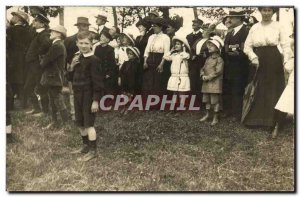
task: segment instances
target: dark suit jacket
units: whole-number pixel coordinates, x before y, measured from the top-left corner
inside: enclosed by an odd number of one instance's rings
[[[201,39],[202,38],[203,38],[202,34],[200,31],[196,34],[191,33],[186,36],[186,38],[191,48],[195,48],[193,46],[197,40]],[[193,54],[196,54],[194,53],[196,52],[192,51]]]
[[[249,71],[248,64],[248,60],[247,56],[243,53],[244,45],[245,41],[248,35],[248,29],[243,24],[243,27],[233,36],[232,32],[229,32],[226,36],[224,42],[224,57],[225,63],[224,76],[229,79],[247,79],[248,71]],[[236,55],[233,54],[234,50],[238,54]]]
[[[71,36],[66,38],[64,42],[64,43],[66,50],[67,54],[66,63],[71,63],[75,53],[79,50],[76,44],[77,38],[77,34],[75,34]]]
[[[25,59],[26,63],[29,63],[29,67],[30,65],[32,69],[40,69],[40,61],[43,57],[48,51],[51,45],[51,42],[49,38],[49,33],[50,35],[49,29],[46,29],[41,32],[36,34],[31,42],[26,54]]]
[[[30,31],[29,26],[25,26],[17,25],[18,26],[13,26],[8,28],[6,32],[7,49],[6,53],[7,57],[7,61],[8,77],[10,82],[20,84],[24,83],[25,78],[26,74],[25,55],[33,36]]]
[[[66,55],[66,50],[64,44],[62,40],[59,40],[52,44],[52,45],[42,61],[41,65],[43,69],[43,75],[42,73],[41,83],[42,85],[55,86],[62,86],[64,81],[63,79],[64,75],[63,74],[63,70],[65,65]]]

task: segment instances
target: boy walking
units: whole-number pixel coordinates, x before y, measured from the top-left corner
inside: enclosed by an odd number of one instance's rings
[[[68,79],[72,82],[72,86],[74,93],[74,97],[75,119],[76,123],[79,128],[81,135],[83,143],[82,147],[71,153],[84,153],[84,156],[79,160],[87,161],[96,157],[96,132],[94,126],[95,119],[96,113],[99,108],[99,101],[103,93],[103,76],[100,61],[93,53],[92,48],[92,36],[90,32],[86,31],[82,32],[79,32],[77,36],[77,45],[79,49],[79,53],[76,53],[68,69]]]

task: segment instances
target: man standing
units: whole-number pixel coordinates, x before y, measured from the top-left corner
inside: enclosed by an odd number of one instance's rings
[[[226,66],[224,70],[224,81],[227,81],[227,88],[228,100],[223,102],[227,105],[225,105],[225,113],[227,110],[227,115],[233,116],[234,120],[239,121],[241,117],[243,96],[245,87],[247,83],[249,70],[248,57],[243,53],[244,44],[248,34],[248,30],[244,24],[243,26],[244,15],[244,11],[231,11],[228,16],[233,29],[226,35],[224,43],[225,43],[225,62]]]
[[[196,56],[196,47],[197,43],[203,38],[202,32],[204,31],[201,28],[204,22],[200,19],[194,19],[192,24],[193,32],[187,35],[186,37],[190,46],[191,46],[191,57],[189,61],[189,73],[190,79],[191,91],[192,95],[196,95],[197,97],[197,103],[202,101],[200,96],[201,94],[201,87],[202,85],[200,77],[200,70],[204,64],[206,58],[202,56],[204,54],[200,54]]]
[[[105,31],[108,32],[109,32],[109,27],[108,29],[105,25],[107,21],[108,23],[107,16],[103,15],[104,14],[100,14],[94,17],[96,17],[96,23],[98,26],[98,32],[101,37],[101,33]]]
[[[42,107],[43,113],[48,113],[48,109],[49,101],[48,94],[42,90],[40,83],[42,73],[42,69],[40,63],[43,57],[48,51],[51,45],[51,42],[49,38],[49,30],[48,25],[50,21],[45,15],[40,13],[35,16],[32,26],[36,29],[35,36],[31,42],[26,54],[25,59],[26,64],[28,67],[28,72],[24,88],[24,97],[30,96],[33,107],[32,111],[27,112],[27,114],[33,114],[41,112],[41,109],[39,104],[37,95],[35,93],[35,87],[37,92],[40,96]]]
[[[27,71],[24,59],[25,59],[25,54],[28,48],[32,38],[28,23],[29,19],[28,15],[25,12],[19,11],[15,12],[11,12],[13,16],[10,22],[12,25],[7,30],[7,38],[7,74],[8,72],[7,78],[11,86],[13,94],[17,99],[19,105],[23,96],[23,90],[25,82],[26,76]],[[26,106],[21,106],[24,107]]]

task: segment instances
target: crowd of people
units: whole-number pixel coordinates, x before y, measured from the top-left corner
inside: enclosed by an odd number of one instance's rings
[[[67,37],[67,29],[63,26],[49,27],[49,19],[41,6],[36,8],[40,11],[31,14],[34,19],[30,25],[28,14],[22,11],[12,12],[13,16],[7,28],[7,134],[11,133],[11,123],[9,111],[15,108],[21,108],[27,110],[25,114],[39,117],[51,114],[52,122],[47,128],[70,123],[73,118],[80,131],[83,146],[72,153],[84,153],[83,161],[88,161],[96,156],[96,132],[94,125],[96,114],[99,110],[99,100],[105,95],[127,95],[131,100],[137,95],[141,95],[145,98],[149,95],[196,95],[198,105],[205,109],[205,115],[199,118],[200,123],[212,119],[211,126],[219,123],[220,117],[230,118],[237,123],[241,122],[247,127],[267,127],[273,130],[272,137],[276,137],[285,119],[286,115],[294,113],[294,70],[293,35],[287,35],[284,30],[277,21],[272,21],[273,14],[277,12],[278,8],[270,7],[262,7],[258,8],[263,19],[259,22],[253,17],[246,17],[245,10],[233,10],[220,21],[229,29],[224,38],[215,31],[218,23],[204,24],[202,20],[197,18],[192,21],[192,32],[184,37],[175,34],[183,26],[183,18],[179,16],[171,18],[161,18],[156,10],[151,12],[135,24],[141,34],[135,38],[130,34],[123,32],[116,26],[110,28],[106,28],[107,16],[102,14],[95,16],[95,27],[90,23],[87,17],[81,16],[77,18],[78,34]],[[285,76],[290,76],[286,86]],[[128,114],[126,107],[121,113]],[[158,110],[154,106],[151,110]]]

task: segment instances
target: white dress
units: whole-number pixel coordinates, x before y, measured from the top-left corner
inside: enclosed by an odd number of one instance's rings
[[[168,61],[172,61],[171,68],[171,76],[168,81],[168,83],[167,90],[174,91],[190,91],[190,81],[189,77],[188,60],[190,56],[188,53],[184,52],[170,54],[170,51],[164,58]]]
[[[275,107],[275,109],[276,109],[283,112],[290,114],[294,114],[294,70],[293,67],[289,77],[287,85],[284,90],[280,98]],[[286,66],[286,70],[290,71],[289,70]],[[287,65],[289,64],[288,62]]]

